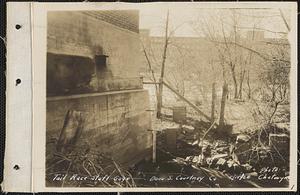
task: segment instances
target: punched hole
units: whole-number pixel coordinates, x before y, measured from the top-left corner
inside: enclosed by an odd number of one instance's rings
[[[17,165],[16,164],[13,168],[13,169],[18,170],[21,168]]]
[[[18,31],[22,26],[20,24],[16,24],[15,27]]]
[[[21,79],[16,79],[16,86],[20,84],[21,83]]]

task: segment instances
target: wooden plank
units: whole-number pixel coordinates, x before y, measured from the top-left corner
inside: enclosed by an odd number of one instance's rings
[[[196,106],[188,100],[178,92],[170,86],[165,82],[163,80],[163,84],[173,92],[180,98],[187,103],[200,114],[208,120],[210,121],[211,120],[209,116],[208,116],[203,112]]]

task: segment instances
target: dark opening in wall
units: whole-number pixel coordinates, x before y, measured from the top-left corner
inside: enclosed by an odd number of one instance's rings
[[[106,60],[108,56],[104,55],[96,55],[95,58],[96,65],[99,71],[100,70],[105,70],[107,65],[107,61],[106,63],[107,60]]]
[[[96,55],[95,58],[96,67],[97,75],[98,79],[104,79],[111,78],[112,76],[112,74],[108,67],[107,60],[108,56],[104,55]]]
[[[92,80],[96,78],[95,69],[95,65],[93,59],[87,57],[59,54],[47,53],[47,96],[52,96],[70,94],[74,94],[90,92],[97,90],[92,84]]]

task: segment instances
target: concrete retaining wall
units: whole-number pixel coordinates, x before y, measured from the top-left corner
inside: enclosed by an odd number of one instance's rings
[[[68,110],[72,109],[83,112],[86,119],[83,132],[80,138],[81,144],[85,142],[89,144],[92,148],[112,157],[121,163],[137,162],[139,158],[149,154],[146,152],[151,150],[152,142],[152,133],[147,129],[151,129],[150,113],[145,110],[149,109],[149,101],[148,92],[145,90],[129,90],[124,92],[100,93],[70,96],[65,96],[49,98],[47,100],[47,118],[46,122],[47,134],[47,139],[58,138],[63,125],[65,116]]]
[[[140,67],[144,65],[141,62],[143,57],[140,51],[140,44],[138,30],[138,11],[122,11],[99,11],[95,12],[85,11],[64,11],[48,12],[47,23],[47,50],[48,54],[47,59],[47,92],[48,96],[83,93],[90,92],[96,92],[125,89],[143,88],[138,78]],[[101,70],[96,66],[96,56],[106,56],[106,60],[105,65],[101,65]],[[119,80],[131,79],[132,86],[128,85],[120,87],[113,85],[116,80],[116,85],[120,85]],[[110,79],[109,86],[101,81]]]
[[[77,144],[85,144],[98,151],[112,157],[123,164],[131,164],[136,162],[151,151],[152,141],[151,125],[150,113],[146,111],[149,107],[149,96],[147,90],[142,89],[142,81],[138,75],[139,68],[142,64],[140,60],[141,54],[139,46],[138,21],[139,16],[137,11],[126,11],[122,11],[76,12],[72,11],[56,12],[48,12],[47,39],[47,106],[46,133],[47,141],[58,138],[63,125],[66,114],[70,109],[82,112],[86,118],[82,134]],[[51,150],[48,146],[47,151]]]

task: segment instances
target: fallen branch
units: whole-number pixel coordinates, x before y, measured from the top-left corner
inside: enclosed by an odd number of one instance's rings
[[[66,174],[67,176],[72,165],[72,162],[70,162],[68,168],[66,172]],[[61,188],[62,187],[64,187],[65,180],[63,180]]]
[[[196,106],[188,100],[178,92],[169,85],[166,82],[162,81],[164,85],[177,95],[179,97],[187,103],[193,108],[200,114],[203,116],[209,121],[212,119],[203,112]]]
[[[113,163],[120,175],[121,176],[124,178],[126,178],[124,175],[121,170],[117,164],[113,159],[112,161]],[[125,182],[130,186],[128,187],[132,187],[131,184],[126,180],[128,179],[125,179]]]

